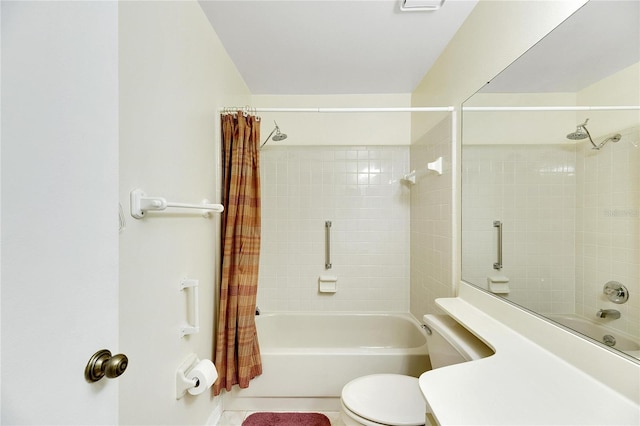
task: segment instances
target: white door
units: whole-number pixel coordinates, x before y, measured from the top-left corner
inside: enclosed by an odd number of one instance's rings
[[[84,377],[84,366],[95,351],[105,348],[118,353],[118,162],[118,39],[117,2],[21,2],[1,1],[2,66],[1,201],[1,286],[2,365],[1,424],[116,424],[118,420],[118,378],[89,384]]]

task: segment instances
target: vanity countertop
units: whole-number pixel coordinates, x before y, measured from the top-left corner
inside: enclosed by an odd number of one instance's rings
[[[640,425],[640,387],[635,398],[621,393],[509,327],[461,298],[447,298],[436,301],[441,308],[495,350],[495,354],[487,358],[428,371],[420,376],[419,385],[439,425],[520,425],[524,424],[547,425]],[[639,378],[619,377],[618,380],[632,380],[638,383]],[[615,374],[619,371],[613,368],[610,374]],[[562,344],[571,344],[571,338]]]

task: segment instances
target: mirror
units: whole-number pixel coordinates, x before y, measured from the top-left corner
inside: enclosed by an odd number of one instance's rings
[[[462,117],[462,276],[463,280],[566,326],[640,363],[640,2],[591,0],[464,103]],[[621,304],[618,292],[604,290],[611,281],[624,284],[629,300]]]

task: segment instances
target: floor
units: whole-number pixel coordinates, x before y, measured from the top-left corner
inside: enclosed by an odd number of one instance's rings
[[[224,411],[219,422],[218,422],[217,426],[241,426],[244,419],[251,414],[255,412],[252,411]],[[340,418],[340,412],[320,412],[329,418],[332,426],[344,426],[343,422]]]

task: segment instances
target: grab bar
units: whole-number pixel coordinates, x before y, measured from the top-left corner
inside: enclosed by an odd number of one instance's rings
[[[198,209],[202,210],[202,214],[204,217],[208,217],[211,211],[220,213],[224,211],[224,207],[220,204],[209,204],[207,200],[203,200],[203,204],[195,204],[171,202],[161,197],[148,197],[141,189],[137,188],[131,191],[130,195],[131,213],[132,217],[139,219],[143,218],[147,211],[159,211],[164,210],[169,207],[179,208]]]
[[[498,232],[497,237],[497,261],[493,265],[493,269],[497,270],[501,270],[503,266],[502,261],[503,263],[502,254],[502,229],[503,231],[502,225],[503,225],[501,221],[495,220],[492,225],[497,228]]]
[[[325,269],[331,269],[332,267],[331,261],[330,258],[330,229],[332,225],[332,221],[325,221]]]
[[[181,337],[192,334],[199,333],[199,291],[198,293],[199,280],[194,279],[184,278],[181,282],[180,287],[180,291],[184,291],[185,289],[190,288],[191,294],[191,321],[188,320],[188,324],[181,327],[180,332]]]

